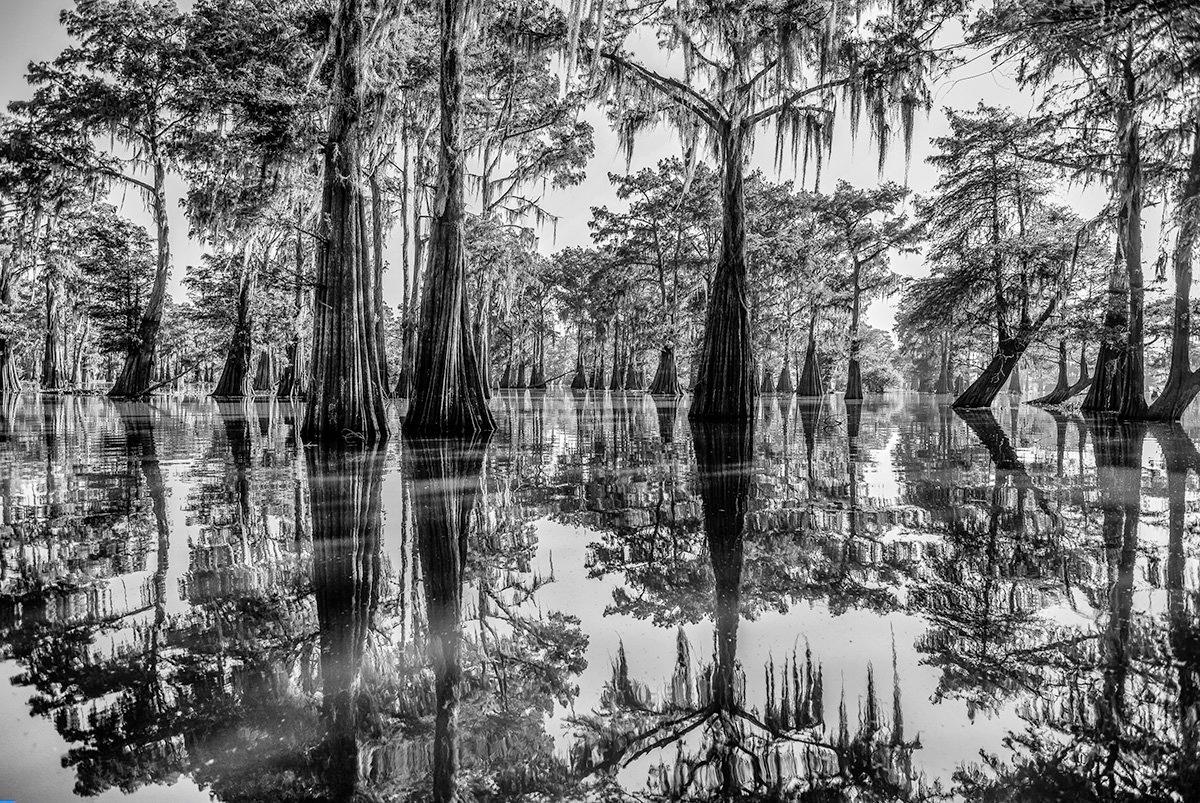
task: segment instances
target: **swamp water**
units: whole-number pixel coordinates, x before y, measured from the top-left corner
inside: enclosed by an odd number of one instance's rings
[[[751,426],[690,425],[682,406],[638,395],[504,392],[492,400],[501,428],[487,441],[391,439],[383,448],[335,450],[301,447],[293,429],[300,408],[273,402],[234,404],[170,397],[147,404],[26,396],[0,400],[0,797],[24,801],[110,800],[517,799],[773,799],[1104,798],[1193,799],[1200,787],[1200,483],[1200,426],[1126,426],[1012,405],[960,416],[930,396],[890,394],[859,405],[765,397]]]

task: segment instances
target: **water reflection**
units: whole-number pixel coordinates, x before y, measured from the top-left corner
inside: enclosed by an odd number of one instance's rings
[[[888,397],[846,406],[827,399],[767,398],[751,426],[691,425],[679,400],[618,393],[569,396],[521,391],[495,397],[501,426],[490,442],[396,439],[379,449],[306,449],[297,444],[291,404],[171,399],[150,406],[97,399],[9,397],[0,402],[0,668],[14,683],[0,689],[0,711],[26,729],[0,735],[2,794],[30,800],[139,791],[154,799],[755,799],[1188,799],[1200,784],[1200,656],[1197,450],[1194,425],[1144,427],[1023,407],[960,415],[925,398]]]

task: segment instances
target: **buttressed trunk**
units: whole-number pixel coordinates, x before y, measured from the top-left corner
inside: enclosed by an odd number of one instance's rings
[[[429,260],[421,316],[413,395],[404,424],[405,431],[455,433],[489,432],[495,429],[495,420],[489,409],[473,341],[466,289],[466,262],[463,243],[465,170],[462,134],[463,63],[466,26],[464,0],[438,0],[441,36],[440,90],[441,111],[439,184],[431,235]]]
[[[145,395],[153,382],[157,342],[166,296],[166,287],[170,271],[169,227],[165,191],[166,169],[161,156],[154,156],[153,161],[153,191],[152,206],[156,229],[157,256],[155,277],[151,293],[143,313],[136,336],[131,340],[124,365],[108,394],[112,398],[130,398]]]
[[[62,360],[60,293],[61,290],[56,271],[48,270],[45,281],[46,297],[45,328],[41,377],[41,386],[43,390],[56,391],[64,389],[66,382]]]
[[[252,339],[251,300],[254,290],[254,277],[247,252],[246,259],[242,269],[237,306],[237,317],[220,378],[212,394],[215,398],[222,399],[244,398],[251,395],[250,366],[252,355]]]
[[[10,394],[14,394],[20,392],[20,383],[16,372],[14,348],[13,340],[0,333],[0,397]],[[12,280],[13,268],[11,255],[0,256],[0,307],[6,310],[11,308],[12,300]]]
[[[304,306],[303,279],[305,255],[302,236],[298,230],[295,248],[295,281],[293,303],[294,322],[286,353],[287,364],[282,372],[277,392],[280,397],[285,398],[302,395],[305,391],[304,380],[305,372],[301,365],[301,320]]]
[[[1018,394],[1022,393],[1022,382],[1019,363],[1015,365],[1011,374],[1008,389],[1010,393]]]
[[[805,353],[804,363],[797,390],[797,394],[802,397],[819,397],[824,395],[824,389],[817,358],[815,339],[815,330],[817,319],[817,312],[814,307],[810,320],[808,340]]]
[[[1172,325],[1170,360],[1167,380],[1162,392],[1150,406],[1146,417],[1159,421],[1178,421],[1200,391],[1200,371],[1193,371],[1190,363],[1191,315],[1190,291],[1192,280],[1192,266],[1191,257],[1200,223],[1200,123],[1198,123],[1193,139],[1193,149],[1180,203],[1178,216],[1179,226],[1173,256],[1173,267],[1175,290]]]
[[[352,438],[371,443],[388,437],[380,366],[383,360],[375,330],[372,267],[368,259],[368,237],[359,158],[359,124],[362,105],[359,82],[363,20],[360,0],[340,0],[334,25],[334,71],[328,140],[326,144],[322,206],[323,236],[318,244],[314,306],[313,386],[307,400],[302,436],[307,441],[333,441]]]
[[[259,395],[268,395],[272,392],[275,369],[273,351],[269,346],[260,353],[253,386],[254,392]]]
[[[860,322],[861,300],[860,274],[861,268],[858,258],[854,256],[853,275],[853,283],[849,339],[849,351],[847,381],[844,399],[848,401],[857,401],[863,399],[860,358]]]
[[[976,380],[963,391],[953,403],[953,407],[960,409],[968,409],[989,407],[1008,381],[1011,373],[1028,344],[1026,338],[1011,336],[1000,341],[998,350]]]
[[[657,369],[649,390],[651,394],[661,395],[682,396],[683,392],[682,385],[679,380],[677,364],[674,347],[671,345],[667,345],[662,348]],[[626,385],[632,387],[634,383],[627,378]]]
[[[746,127],[739,119],[724,123],[721,131],[723,227],[720,258],[712,281],[700,354],[694,397],[689,414],[691,419],[749,419],[753,414],[756,391],[746,286],[744,156]]]
[[[1117,410],[1125,355],[1125,346],[1121,335],[1127,327],[1127,274],[1121,263],[1122,247],[1118,244],[1117,254],[1110,266],[1103,335],[1097,356],[1093,380],[1081,407],[1083,412],[1108,412]],[[1125,214],[1123,209],[1120,216]]]
[[[1121,169],[1119,173],[1121,184],[1119,188],[1126,212],[1122,217],[1123,228],[1122,235],[1129,294],[1128,342],[1119,411],[1120,418],[1131,420],[1142,420],[1146,418],[1147,406],[1145,399],[1144,362],[1144,297],[1141,232],[1143,199],[1143,174],[1141,166],[1140,128],[1135,111],[1128,109],[1118,116],[1118,128],[1121,132],[1123,156]],[[1138,78],[1132,74],[1130,64],[1126,61],[1125,66],[1127,91],[1131,97]]]

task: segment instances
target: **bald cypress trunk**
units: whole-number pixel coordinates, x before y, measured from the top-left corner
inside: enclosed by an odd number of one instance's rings
[[[359,75],[363,26],[361,0],[340,0],[334,26],[334,69],[328,139],[325,148],[324,184],[322,196],[322,236],[318,245],[314,321],[313,386],[307,402],[302,437],[307,441],[331,441],[352,438],[370,443],[388,436],[380,369],[383,355],[379,351],[375,325],[372,268],[368,261],[367,228],[359,158],[359,130],[362,101]]]
[[[815,330],[818,312],[814,306],[811,314],[807,343],[803,367],[796,392],[800,397],[819,397],[824,395],[824,388],[817,359],[815,339]]]
[[[946,394],[951,392],[952,387],[951,364],[952,359],[950,334],[944,331],[941,336],[941,343],[938,376],[933,387],[933,392],[937,394]]]
[[[463,241],[465,168],[462,135],[463,64],[466,27],[464,0],[438,0],[441,35],[440,89],[441,113],[439,183],[430,246],[430,257],[422,306],[413,395],[404,425],[406,431],[456,433],[486,432],[495,429],[495,421],[487,405],[482,376],[475,351],[466,290],[466,264]]]
[[[379,370],[380,384],[385,396],[390,394],[390,387],[386,354],[386,335],[384,323],[382,287],[382,277],[384,270],[384,217],[386,213],[382,191],[378,178],[378,168],[369,175],[371,195],[372,242],[371,250],[373,259],[372,282],[373,314],[377,349],[380,356]]]
[[[672,345],[665,345],[660,352],[658,367],[649,389],[650,393],[660,395],[683,396],[683,390],[679,378],[675,350]]]
[[[1009,392],[1015,394],[1019,394],[1023,392],[1022,382],[1019,363],[1015,365],[1011,374],[1008,389]]]
[[[162,156],[156,153],[151,155],[153,179],[151,204],[156,230],[157,256],[155,277],[150,296],[141,317],[137,334],[131,339],[124,365],[108,394],[112,398],[129,398],[145,395],[153,383],[157,341],[161,325],[170,270],[169,228],[165,190],[166,169]]]
[[[277,393],[282,399],[303,395],[305,390],[303,381],[305,374],[301,364],[301,322],[304,306],[303,280],[304,276],[304,250],[302,236],[298,231],[296,240],[295,255],[295,267],[293,299],[293,310],[294,318],[291,336],[286,353],[287,364],[282,371]]]
[[[47,265],[44,283],[46,295],[45,320],[45,329],[43,341],[43,354],[41,368],[41,390],[54,392],[65,390],[66,380],[63,363],[63,346],[61,340],[62,320],[60,304],[61,284],[56,270]]]
[[[1193,149],[1184,186],[1178,215],[1179,225],[1173,256],[1173,267],[1175,288],[1169,365],[1167,381],[1159,397],[1150,405],[1147,415],[1150,420],[1165,421],[1178,421],[1200,391],[1200,371],[1193,370],[1190,363],[1192,266],[1191,257],[1197,236],[1200,199],[1200,124],[1197,125],[1193,138]]]
[[[1122,335],[1127,325],[1127,279],[1126,272],[1121,263],[1122,248],[1118,243],[1117,256],[1110,268],[1109,283],[1104,320],[1104,333],[1098,352],[1093,380],[1081,407],[1083,412],[1109,412],[1118,410],[1117,397],[1121,384],[1125,353],[1125,347]]]
[[[746,127],[739,118],[721,123],[719,132],[721,148],[723,221],[721,251],[710,291],[693,400],[689,414],[691,419],[749,419],[753,414],[756,391],[746,283],[744,158]]]
[[[861,290],[860,281],[861,265],[857,255],[852,255],[853,262],[852,279],[852,296],[849,337],[849,353],[846,390],[844,396],[845,401],[855,401],[862,400],[863,396],[861,377],[860,352],[861,347],[860,334]]]
[[[787,395],[791,395],[795,393],[795,385],[793,379],[793,372],[790,354],[785,354],[784,363],[779,374],[774,390],[778,393]]]
[[[16,372],[14,348],[14,341],[0,332],[0,396],[20,392],[20,385]],[[12,302],[12,287],[15,271],[11,249],[0,258],[0,309],[11,310]]]
[[[1127,107],[1123,107],[1118,115],[1118,129],[1121,135],[1121,166],[1118,172],[1118,196],[1124,204],[1125,213],[1122,217],[1122,237],[1128,288],[1128,334],[1125,365],[1118,411],[1120,417],[1129,420],[1145,420],[1148,410],[1145,398],[1144,375],[1144,296],[1141,237],[1143,196],[1143,174],[1141,164],[1140,128],[1134,105],[1137,82],[1142,79],[1133,73],[1131,59],[1127,56],[1124,62],[1124,81]]]
[[[240,275],[236,320],[220,378],[212,394],[217,399],[239,399],[251,395],[252,324],[251,313],[251,298],[253,294],[255,281],[248,253]]]
[[[16,363],[14,351],[14,340],[0,332],[0,397],[20,392],[20,384],[16,370]],[[12,289],[14,268],[12,258],[9,253],[0,258],[0,308],[10,311],[12,303]]]
[[[273,389],[274,370],[274,356],[272,348],[268,347],[260,353],[252,389],[256,395],[270,395]]]

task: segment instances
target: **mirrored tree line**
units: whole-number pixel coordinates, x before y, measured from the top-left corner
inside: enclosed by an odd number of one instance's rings
[[[1193,781],[1196,586],[1188,530],[1200,457],[1182,428],[1063,417],[1011,418],[932,407],[909,419],[893,419],[886,403],[852,416],[826,402],[772,402],[748,425],[685,424],[675,401],[621,405],[605,412],[568,400],[515,408],[492,439],[414,439],[351,450],[298,446],[294,408],[245,403],[163,410],[49,398],[5,407],[4,652],[20,664],[34,714],[50,718],[66,740],[79,793],[138,788],[186,774],[224,800],[344,795],[354,791],[424,797],[598,794],[645,787],[661,796],[773,795],[788,799],[852,789],[872,799],[926,799],[954,791],[1000,799],[1042,794],[1170,798]],[[1020,722],[1000,750],[942,780],[926,777],[902,664],[868,666],[859,677],[829,675],[821,644],[806,641],[804,611],[814,604],[840,617],[864,610],[918,615],[923,629],[912,647],[938,678],[934,705],[963,704],[973,717],[1015,712]],[[618,645],[607,682],[579,698],[590,638],[579,617],[538,603],[558,573],[538,552],[537,520],[581,524],[598,535],[587,549],[587,574],[615,581],[605,616],[650,622],[676,644],[664,677],[642,676],[644,662]],[[787,612],[795,632],[761,661],[737,636],[759,618]],[[877,499],[867,478],[887,448],[904,477],[899,500]],[[1164,607],[1137,603],[1143,593],[1162,594]],[[203,457],[181,467],[177,458],[197,448]],[[400,490],[382,495],[398,468]]]

